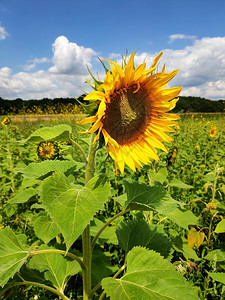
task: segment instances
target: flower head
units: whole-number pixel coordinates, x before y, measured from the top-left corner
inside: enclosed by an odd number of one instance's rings
[[[84,100],[98,101],[99,105],[96,114],[81,121],[80,124],[94,123],[88,133],[97,132],[95,141],[98,140],[101,134],[103,135],[107,149],[110,155],[114,160],[116,165],[123,174],[125,163],[134,171],[144,164],[148,164],[151,159],[158,161],[159,159],[155,147],[167,151],[162,141],[171,142],[172,138],[167,135],[166,132],[175,132],[171,127],[178,123],[174,121],[180,118],[176,115],[166,113],[174,108],[178,99],[174,99],[181,92],[181,87],[164,89],[169,81],[177,74],[178,70],[167,73],[164,72],[164,66],[162,72],[154,73],[156,65],[163,52],[161,52],[154,60],[151,68],[146,69],[146,63],[142,63],[135,70],[134,65],[134,53],[132,52],[130,59],[124,68],[112,61],[107,60],[111,66],[111,71],[107,70],[104,81],[97,89],[86,96]]]
[[[6,116],[7,117],[4,117],[1,123],[1,124],[6,125],[11,123],[11,119],[10,118]]]
[[[215,128],[214,126],[210,131],[210,137],[213,138],[215,137],[217,130],[216,126]]]
[[[37,149],[38,155],[42,160],[49,159],[54,159],[58,157],[59,155],[59,147],[57,142],[45,141],[47,142],[42,142],[39,144]]]

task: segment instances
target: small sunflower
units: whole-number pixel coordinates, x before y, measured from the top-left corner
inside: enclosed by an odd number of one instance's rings
[[[214,126],[210,131],[210,137],[213,138],[215,137],[217,130],[216,126],[215,128]]]
[[[42,142],[39,144],[37,149],[38,155],[42,160],[49,159],[53,159],[58,158],[59,154],[59,146],[57,142],[47,141],[46,142]]]
[[[10,118],[6,116],[7,117],[4,117],[1,123],[1,124],[6,125],[11,123],[11,119]]]
[[[178,73],[178,70],[167,73],[164,72],[164,66],[161,72],[155,73],[156,65],[163,52],[161,52],[154,60],[151,68],[146,69],[146,63],[142,63],[135,70],[134,65],[134,53],[132,52],[130,59],[124,68],[112,61],[107,60],[111,66],[111,71],[107,70],[104,82],[84,98],[85,100],[98,101],[99,105],[96,115],[86,118],[78,123],[83,124],[94,123],[92,127],[88,132],[90,133],[98,131],[95,140],[98,140],[101,133],[103,135],[107,149],[110,155],[114,160],[121,173],[123,174],[125,163],[134,171],[144,164],[148,164],[151,159],[158,161],[159,159],[155,147],[167,151],[162,142],[171,142],[172,138],[165,133],[175,131],[169,127],[178,124],[174,121],[180,118],[177,115],[166,113],[174,108],[178,99],[174,99],[181,92],[181,87],[177,87],[164,89],[169,81]]]

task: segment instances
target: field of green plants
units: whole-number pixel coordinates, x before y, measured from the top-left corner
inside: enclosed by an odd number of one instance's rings
[[[165,145],[169,153],[159,151],[160,161],[145,166],[135,173],[126,167],[123,175],[116,172],[114,163],[101,141],[97,144],[95,176],[85,185],[85,167],[92,136],[81,132],[88,129],[87,125],[78,125],[75,118],[57,118],[44,120],[40,117],[31,121],[25,116],[21,123],[16,116],[12,116],[8,123],[2,121],[0,128],[0,298],[4,300],[9,299],[37,299],[41,300],[54,299],[83,299],[82,285],[85,277],[85,264],[92,264],[91,272],[90,292],[86,299],[141,299],[191,299],[225,299],[225,125],[225,114],[184,114],[172,134],[173,142]],[[85,249],[81,238],[90,222],[91,249]],[[91,255],[91,262],[86,259],[88,250]]]

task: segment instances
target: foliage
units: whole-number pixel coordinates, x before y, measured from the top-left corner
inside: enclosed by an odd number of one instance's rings
[[[225,136],[224,131],[224,115],[204,115],[183,115],[174,135],[173,144],[167,145],[168,153],[160,152],[160,161],[144,167],[136,173],[127,169],[124,175],[115,174],[112,161],[105,149],[98,146],[96,157],[96,174],[89,182],[85,182],[85,160],[91,140],[78,132],[84,129],[68,120],[64,122],[27,124],[2,124],[0,130],[1,141],[0,162],[1,191],[0,196],[0,281],[2,299],[32,299],[38,294],[41,299],[82,299],[82,275],[85,269],[85,264],[83,260],[82,233],[90,222],[92,261],[92,284],[90,298],[101,299],[108,297],[112,299],[206,299],[219,299],[225,296],[224,284],[225,256],[224,239],[225,225],[224,221],[225,211],[224,200],[225,196],[224,151]],[[37,146],[43,140],[56,141],[60,144],[60,155],[57,159],[41,161],[37,154]],[[218,128],[216,134],[212,139],[209,131],[214,127]],[[83,152],[76,146],[77,142],[82,147]]]
[[[82,101],[85,95],[80,95],[77,100],[74,98],[60,98],[50,99],[46,98],[38,100],[23,100],[19,98],[12,100],[7,100],[0,98],[0,115],[31,114],[83,114],[82,104],[85,102],[85,108],[89,101]],[[185,113],[188,112],[206,112],[219,112],[221,113],[225,111],[225,100],[211,100],[199,97],[195,97],[191,96],[187,97],[183,96],[180,96],[175,108],[174,107],[173,112]]]

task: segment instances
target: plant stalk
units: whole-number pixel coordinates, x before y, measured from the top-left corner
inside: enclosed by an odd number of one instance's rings
[[[67,256],[77,261],[80,265],[82,270],[86,268],[86,267],[81,259],[80,259],[75,255],[69,252],[63,251],[64,250],[52,249],[45,249],[47,250],[42,250],[32,251],[30,255],[28,256],[30,257],[41,254],[52,253],[56,253],[61,254],[65,256]]]
[[[105,223],[96,235],[91,244],[92,250],[93,251],[95,244],[100,235],[108,225],[112,223],[115,219],[121,216],[130,211],[130,209],[125,209],[127,210],[124,210],[114,216],[109,220]]]
[[[80,151],[86,163],[88,162],[88,160],[84,151],[82,147],[76,142],[71,138],[70,139],[71,143],[75,145],[73,146],[76,146]]]
[[[65,300],[69,300],[69,298],[67,297],[62,293],[51,287],[47,286],[47,285],[35,282],[28,281],[25,281],[21,282],[17,282],[15,283],[11,286],[9,287],[20,285],[29,285],[36,286],[49,291],[55,294],[61,298],[61,299]]]
[[[83,300],[87,300],[90,299],[89,297],[91,290],[91,262],[92,256],[91,243],[90,228],[90,224],[88,224],[86,228],[84,230],[82,236],[83,261],[83,262],[86,267],[83,271]],[[90,139],[90,143],[88,157],[86,165],[85,176],[85,184],[87,184],[90,179],[93,178],[95,170],[95,158],[97,147],[97,143],[93,144],[94,138],[94,134],[92,134]]]

